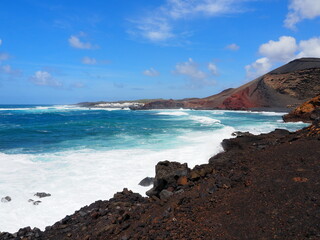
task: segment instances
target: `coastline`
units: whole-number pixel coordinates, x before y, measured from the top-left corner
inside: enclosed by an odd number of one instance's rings
[[[249,187],[252,180],[246,176],[238,178],[233,179],[225,176],[226,171],[230,168],[230,163],[234,168],[237,163],[234,159],[234,157],[244,156],[254,146],[255,151],[264,151],[269,148],[275,147],[290,143],[290,145],[298,140],[304,139],[307,135],[309,130],[304,129],[294,133],[289,133],[284,130],[267,134],[253,136],[249,135],[239,136],[233,139],[223,141],[222,145],[226,151],[219,154],[210,159],[209,163],[188,170],[186,176],[181,180],[179,184],[175,183],[171,186],[165,186],[174,194],[168,199],[164,199],[159,196],[159,192],[149,198],[145,198],[126,190],[117,194],[109,200],[105,201],[98,201],[77,211],[72,215],[68,216],[42,232],[38,229],[33,229],[25,228],[12,235],[7,233],[0,234],[0,239],[14,239],[15,236],[30,236],[26,239],[119,239],[120,236],[125,236],[128,231],[134,231],[133,225],[140,224],[138,220],[144,217],[147,210],[154,207],[159,210],[178,199],[180,201],[186,197],[196,201],[202,193],[204,198],[211,197],[217,193],[220,196],[224,190],[232,189],[242,185]],[[201,184],[207,185],[213,184],[212,190],[202,189]],[[220,187],[215,183],[217,179],[217,174],[221,176]],[[85,227],[89,224],[95,227],[91,230]],[[100,236],[101,231],[105,233],[104,237]],[[171,215],[172,210],[164,214]],[[198,192],[198,197],[194,197],[195,192]],[[282,139],[279,144],[276,139]],[[251,151],[250,159],[254,157]],[[133,237],[132,239],[144,239],[140,238]],[[160,216],[154,215],[154,219]],[[318,141],[314,140],[317,145]],[[213,177],[214,183],[211,182]],[[240,165],[235,168],[242,167]],[[136,213],[131,211],[139,211]],[[137,216],[134,218],[132,214]],[[88,236],[90,238],[83,238]]]

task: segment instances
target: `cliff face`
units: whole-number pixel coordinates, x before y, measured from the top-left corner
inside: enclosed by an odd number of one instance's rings
[[[297,59],[254,80],[246,84],[234,89],[228,89],[218,94],[207,97],[206,98],[190,100],[163,100],[149,103],[140,108],[141,109],[181,108],[204,109],[229,109],[233,110],[252,109],[271,109],[279,109],[292,108],[299,105],[307,100],[320,94],[320,58],[303,58],[301,59]]]
[[[311,122],[319,118],[320,118],[320,95],[317,96],[299,106],[288,114],[284,116],[283,117],[284,121],[288,122],[291,121],[291,122],[300,121]]]

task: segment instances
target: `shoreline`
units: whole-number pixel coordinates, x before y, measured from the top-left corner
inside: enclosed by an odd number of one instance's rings
[[[236,164],[232,158],[240,158],[246,154],[246,151],[252,152],[252,148],[255,149],[253,153],[247,155],[252,158],[269,148],[276,147],[289,143],[290,145],[298,140],[307,141],[310,134],[307,132],[316,132],[316,137],[320,132],[319,122],[315,122],[310,126],[294,132],[289,132],[286,130],[276,130],[269,133],[254,135],[248,132],[236,132],[234,136],[237,138],[224,139],[221,144],[225,152],[221,152],[210,158],[208,163],[197,165],[191,170],[186,164],[171,162],[159,162],[156,166],[156,174],[153,188],[147,192],[148,197],[143,197],[126,189],[123,192],[115,194],[113,198],[104,201],[100,200],[75,212],[74,214],[68,216],[51,226],[48,226],[43,232],[36,228],[34,229],[27,228],[21,229],[16,234],[0,233],[0,240],[11,239],[16,236],[21,236],[28,234],[33,237],[28,239],[62,239],[60,229],[65,229],[59,225],[66,225],[70,219],[77,220],[74,222],[70,221],[70,226],[71,232],[79,227],[77,222],[86,221],[88,225],[95,224],[94,219],[83,219],[87,214],[80,212],[84,209],[90,213],[98,201],[99,209],[97,219],[99,219],[102,210],[101,218],[107,214],[108,216],[113,212],[117,215],[123,215],[119,211],[118,205],[106,211],[101,209],[100,204],[109,204],[114,201],[118,202],[120,200],[125,202],[125,206],[129,204],[132,207],[136,207],[134,201],[130,198],[139,199],[138,204],[144,203],[147,208],[151,204],[165,204],[175,198],[179,198],[180,194],[183,194],[200,191],[197,187],[197,183],[202,182],[206,184],[211,181],[213,176],[214,181],[214,185],[211,190],[205,190],[211,194],[215,193],[225,189],[233,189],[233,184],[237,185],[238,180],[246,186],[251,181],[242,175],[245,179],[234,179],[229,176],[225,176],[224,173],[229,168],[218,166],[223,164],[232,165]],[[113,230],[121,225],[123,222],[112,222],[112,226]],[[241,111],[245,113],[271,113],[264,111]],[[108,239],[114,239],[112,230]],[[67,233],[67,237],[73,236],[74,233]],[[117,234],[122,234],[123,230],[127,230],[122,228]],[[157,109],[160,111],[169,111],[169,109]],[[191,111],[188,109],[178,109],[181,111]],[[170,111],[177,111],[177,109],[170,109]],[[214,169],[217,164],[219,169]],[[220,173],[222,178],[217,177]],[[53,236],[58,234],[59,238]],[[105,239],[95,237],[94,239]],[[138,213],[143,217],[143,213]],[[220,110],[224,112],[229,110]],[[74,238],[78,240],[83,238]],[[141,238],[132,238],[136,240]],[[318,140],[314,143],[318,144]],[[97,233],[92,232],[93,235]],[[283,154],[283,151],[279,153]]]
[[[76,211],[73,215],[69,216],[50,227],[47,227],[44,233],[37,229],[32,230],[26,227],[23,231],[19,229],[18,233],[13,235],[4,233],[0,234],[0,239],[3,240],[8,239],[12,239],[12,236],[18,235],[22,232],[25,232],[29,234],[34,233],[40,238],[29,238],[32,239],[63,239],[59,233],[59,238],[49,237],[51,238],[41,238],[39,236],[44,236],[48,233],[52,234],[52,232],[59,232],[61,225],[67,225],[62,223],[66,222],[67,223],[70,221],[67,219],[81,219],[88,214],[80,213],[84,210],[90,212],[97,207],[93,207],[101,204],[108,204],[120,200],[118,199],[121,195],[121,201],[125,201],[130,200],[133,195],[135,198],[139,199],[138,203],[136,201],[135,204],[142,204],[140,202],[146,204],[157,203],[155,204],[161,203],[160,205],[167,202],[167,199],[162,199],[159,195],[160,193],[153,195],[149,198],[139,196],[125,189],[122,193],[115,194],[115,197],[108,200],[101,201],[100,200],[92,204],[87,207],[82,208],[78,211]],[[231,142],[240,138],[240,140],[243,136],[239,137],[227,140],[223,140],[222,144],[225,150],[225,152],[220,153],[216,155],[209,159],[209,163],[200,165],[202,166],[197,166],[192,170],[188,169],[188,174],[186,188],[184,184],[180,185],[174,185],[175,189],[173,191],[174,196],[177,195],[182,194],[189,189],[193,189],[195,185],[194,184],[200,180],[202,181],[206,178],[208,174],[212,176],[212,172],[209,172],[213,169],[211,167],[203,172],[201,169],[207,169],[210,165],[212,161],[217,161],[215,159],[224,159],[223,163],[225,160],[223,156],[230,152],[236,146],[231,146],[231,149],[226,143]],[[263,139],[274,132],[266,134],[255,135],[254,138],[261,138]],[[114,211],[119,212],[115,210],[117,210],[117,206],[115,206],[115,209],[109,211]],[[296,133],[289,133],[292,135],[296,135]],[[305,131],[303,129],[297,132]],[[97,219],[100,217],[99,212]],[[70,222],[72,227],[73,222]],[[120,222],[115,225],[119,224],[123,224]],[[246,137],[253,137],[250,135]],[[263,144],[262,149],[265,147]],[[103,213],[101,217],[104,217]],[[120,230],[119,234],[122,232]],[[96,239],[95,237],[91,239]],[[185,182],[185,177],[184,180]],[[67,236],[68,238],[68,233]],[[96,238],[99,239],[101,238]],[[114,238],[109,238],[112,239]]]

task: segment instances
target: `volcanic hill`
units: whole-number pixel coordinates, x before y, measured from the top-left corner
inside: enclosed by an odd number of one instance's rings
[[[276,69],[260,77],[237,88],[226,89],[220,93],[201,99],[171,100],[162,100],[152,101],[141,106],[134,107],[133,110],[156,109],[176,109],[180,108],[203,109],[219,109],[242,110],[255,109],[276,110],[291,109],[312,98],[320,94],[320,58],[302,58],[291,61],[287,64]]]

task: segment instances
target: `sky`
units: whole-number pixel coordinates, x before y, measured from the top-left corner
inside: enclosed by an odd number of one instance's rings
[[[66,1],[58,0],[1,0],[0,5],[0,104],[69,104],[87,101],[110,101],[158,98],[175,99],[210,96],[230,87],[237,87],[263,74],[296,58],[307,57],[320,57],[320,0],[133,0],[89,0]]]

